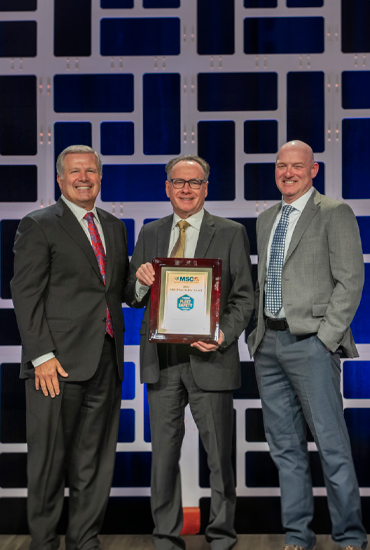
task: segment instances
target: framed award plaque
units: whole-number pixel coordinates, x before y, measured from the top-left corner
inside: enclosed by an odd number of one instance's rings
[[[149,342],[178,343],[192,343],[200,340],[210,343],[217,343],[219,336],[219,327],[222,261],[218,259],[155,258],[152,262],[155,274],[155,281],[151,289],[151,298],[149,328]]]

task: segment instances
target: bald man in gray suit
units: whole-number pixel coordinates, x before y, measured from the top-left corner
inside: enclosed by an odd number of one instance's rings
[[[262,404],[266,436],[272,457],[279,471],[283,525],[286,532],[286,550],[309,550],[315,547],[316,537],[310,526],[313,515],[313,497],[305,430],[305,420],[309,425],[319,452],[324,474],[332,525],[332,538],[346,550],[365,549],[367,542],[366,532],[362,524],[360,498],[347,429],[344,419],[340,389],[341,357],[358,357],[350,326],[360,301],[364,279],[363,257],[359,232],[355,216],[348,205],[320,194],[312,185],[319,168],[308,145],[298,140],[284,144],[278,153],[276,164],[276,183],[282,194],[282,202],[262,213],[257,220],[257,237],[259,261],[255,301],[256,313],[256,327],[247,341],[254,360]]]

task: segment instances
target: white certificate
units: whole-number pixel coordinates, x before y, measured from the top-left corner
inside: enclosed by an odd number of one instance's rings
[[[173,270],[167,268],[163,277],[162,282],[164,292],[162,296],[164,299],[161,305],[161,319],[158,329],[158,333],[165,334],[168,332],[174,334],[207,334],[210,332],[209,287],[212,282],[209,271]]]

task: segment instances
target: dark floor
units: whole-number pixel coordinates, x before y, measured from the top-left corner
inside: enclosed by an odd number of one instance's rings
[[[108,536],[101,536],[101,550],[154,550],[150,535],[110,535]],[[284,536],[280,535],[239,535],[239,540],[234,550],[282,550],[284,543]],[[30,540],[29,536],[4,535],[0,535],[0,550],[27,550]],[[187,550],[210,550],[210,545],[207,544],[203,536],[185,536]],[[339,550],[339,546],[333,543],[328,535],[320,535],[318,539],[316,550]],[[65,550],[64,540],[60,546],[60,550]]]

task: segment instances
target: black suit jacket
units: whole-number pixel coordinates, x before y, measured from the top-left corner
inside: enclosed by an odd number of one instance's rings
[[[246,327],[253,312],[253,288],[249,250],[249,242],[244,226],[232,221],[211,215],[205,210],[195,254],[195,258],[221,258],[222,264],[221,303],[220,327],[227,341],[227,348],[208,353],[190,347],[192,372],[197,385],[202,389],[212,391],[231,390],[240,386],[240,365],[237,339]],[[136,279],[135,272],[141,264],[152,261],[156,257],[167,257],[173,217],[172,215],[145,225],[141,230],[130,265],[130,273],[127,291],[127,304],[133,307],[146,307],[141,329],[140,360],[141,382],[155,383],[159,377],[159,366],[157,344],[148,342],[149,323],[150,291],[140,303],[136,299],[135,289]]]
[[[124,289],[128,272],[127,239],[125,224],[104,210],[96,209],[103,229],[106,246],[107,267],[105,286],[91,244],[75,216],[61,198],[55,205],[31,213],[21,220],[16,236],[14,248],[15,260],[14,276],[11,282],[12,296],[23,348],[22,353],[21,378],[34,378],[34,367],[30,361],[52,350],[69,376],[66,381],[81,381],[89,379],[97,369],[105,336],[106,303],[108,303],[114,327],[117,364],[120,377],[123,380],[123,358],[124,324],[121,305],[124,300]]]

